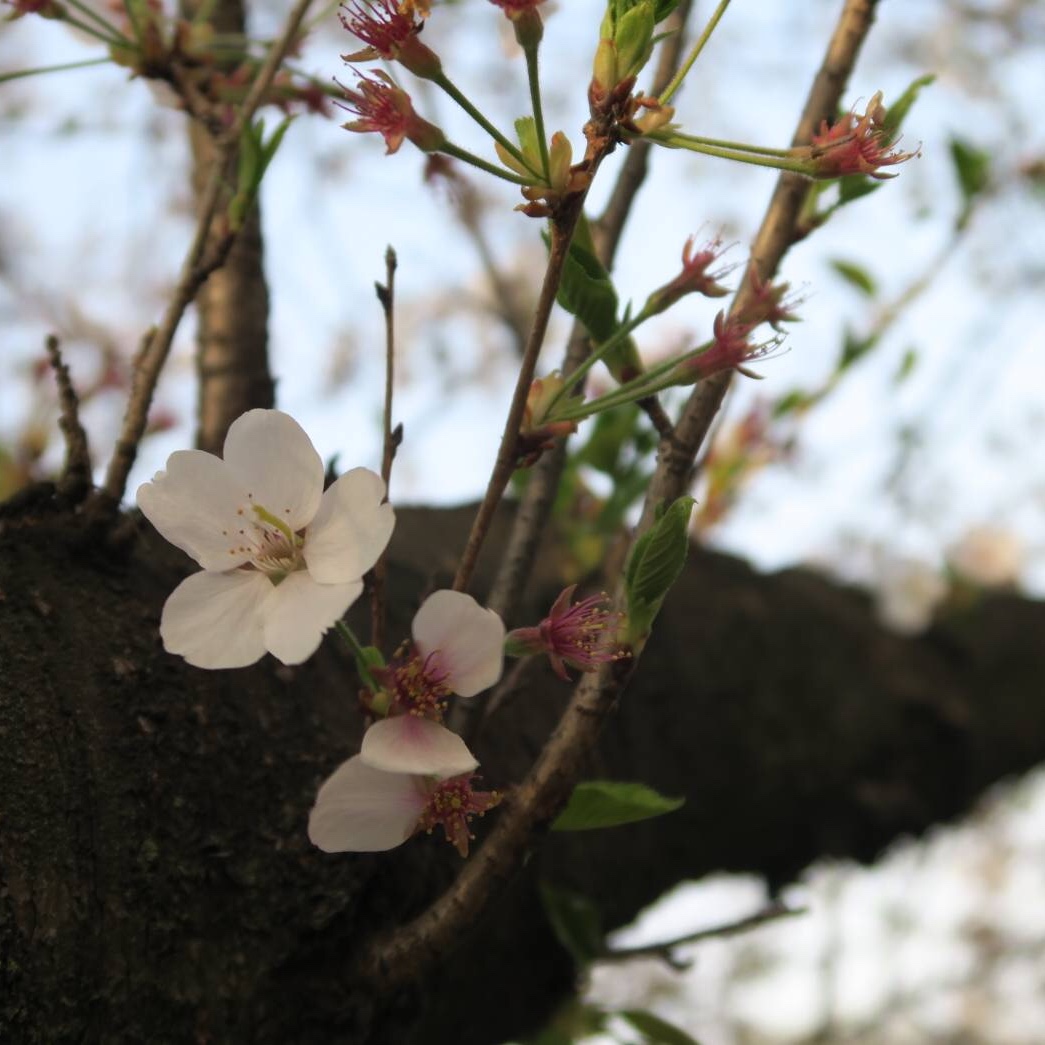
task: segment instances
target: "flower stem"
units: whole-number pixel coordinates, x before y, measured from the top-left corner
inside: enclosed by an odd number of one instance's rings
[[[110,57],[105,57],[24,69],[0,74],[0,84],[13,80],[40,74],[72,70],[105,64],[111,62]]]
[[[655,132],[646,138],[666,147],[686,149],[702,154],[753,165],[767,167],[804,175],[812,177],[813,171],[809,164],[799,159],[788,159],[789,152],[783,150],[779,156],[773,151],[745,146],[741,149],[725,148],[705,143],[702,139],[670,132]]]
[[[538,141],[544,177],[547,182],[550,178],[550,166],[547,140],[544,122],[539,78],[538,57],[538,44],[525,48],[525,54],[535,129]]]
[[[729,5],[730,0],[721,0],[716,8],[703,31],[680,68],[659,97],[660,104],[667,104],[679,88],[714,31]]]
[[[596,346],[593,350],[577,368],[564,377],[562,387],[552,400],[548,408],[549,417],[557,419],[553,412],[556,404],[574,388],[579,381],[583,379],[593,366],[605,357],[608,352],[623,342],[648,316],[641,311],[637,316],[622,325],[605,341]]]
[[[523,186],[530,184],[530,180],[500,168],[449,142],[445,142],[438,150],[510,183]]]
[[[369,671],[364,649],[348,625],[343,620],[337,620],[336,625],[339,632],[349,647],[354,657],[361,682],[372,692],[376,693],[380,688]]]
[[[70,6],[76,8],[84,16],[97,24],[104,30],[109,41],[126,45],[132,42],[120,32],[118,28],[81,0],[67,0]]]
[[[523,153],[478,110],[444,73],[440,73],[437,77],[433,78],[433,82],[452,98],[460,107],[514,158],[528,169],[533,170]],[[527,184],[526,180],[520,180],[519,184]],[[539,172],[533,171],[536,177],[540,176]]]

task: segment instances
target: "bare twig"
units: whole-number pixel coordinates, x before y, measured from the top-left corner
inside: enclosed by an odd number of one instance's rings
[[[101,516],[115,512],[125,491],[127,479],[136,457],[157,383],[184,312],[210,274],[222,264],[236,236],[231,231],[222,237],[208,255],[206,250],[217,213],[225,176],[226,163],[256,111],[297,34],[301,22],[313,0],[296,0],[282,32],[263,62],[231,126],[219,141],[212,173],[201,197],[195,233],[183,263],[175,291],[160,324],[145,335],[135,359],[132,388],[122,426],[103,486],[95,495],[91,508]]]
[[[540,350],[544,340],[573,232],[581,211],[578,205],[567,228],[553,223],[549,258],[542,286],[493,470],[485,493],[475,518],[453,582],[453,590],[462,591],[467,588],[491,522],[517,463],[517,443],[527,396],[532,383]]]
[[[394,376],[394,320],[395,286],[394,279],[397,266],[397,255],[390,245],[385,253],[386,283],[374,285],[384,313],[386,334],[385,392],[383,414],[383,445],[381,475],[385,485],[385,499],[389,498],[389,487],[393,461],[403,434],[402,425],[392,426],[392,419]],[[379,649],[383,647],[385,627],[385,608],[384,597],[387,572],[386,549],[379,557],[372,570],[371,605],[371,644]]]
[[[416,978],[441,959],[479,915],[496,890],[516,872],[540,829],[550,822],[567,799],[602,724],[641,659],[637,656],[603,666],[599,672],[583,676],[564,714],[527,777],[508,800],[484,844],[465,865],[450,889],[421,916],[373,945],[364,960],[364,971],[387,987]],[[834,111],[873,18],[876,0],[846,0],[796,133],[796,141],[809,134],[815,122]],[[789,175],[782,175],[756,240],[763,278],[769,278],[792,241],[802,195],[799,185],[797,203],[788,184]],[[637,536],[651,526],[655,503],[681,487],[681,476],[688,475],[700,443],[699,436],[684,447],[663,447]],[[621,605],[622,593],[618,591],[616,604]]]
[[[45,343],[49,359],[54,372],[58,390],[60,411],[59,424],[66,443],[66,456],[61,477],[57,485],[57,492],[77,504],[91,488],[91,463],[87,436],[79,417],[79,401],[67,366],[62,357],[58,337],[49,334]]]
[[[719,939],[744,933],[771,922],[806,914],[808,909],[804,907],[792,908],[776,901],[755,913],[739,920],[696,931],[665,941],[641,946],[605,949],[595,960],[606,963],[624,962],[638,958],[653,957],[661,959],[676,971],[682,971],[690,967],[691,961],[676,957],[673,952],[678,948],[712,939]]]

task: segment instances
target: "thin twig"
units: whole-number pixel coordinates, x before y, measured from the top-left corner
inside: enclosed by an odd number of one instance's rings
[[[804,907],[792,908],[778,902],[769,905],[760,911],[736,921],[696,931],[665,941],[641,946],[606,949],[596,957],[595,961],[607,963],[623,962],[638,958],[651,957],[660,958],[678,972],[690,968],[691,962],[677,958],[673,953],[678,947],[690,945],[712,939],[719,939],[744,933],[771,922],[805,914],[809,910]]]
[[[92,470],[87,436],[79,417],[79,402],[68,368],[63,359],[58,338],[54,335],[48,335],[45,343],[48,356],[55,375],[58,390],[60,411],[59,424],[66,443],[66,456],[61,477],[57,486],[58,492],[75,503],[79,502],[90,489]]]
[[[312,0],[297,0],[277,41],[266,56],[231,126],[219,140],[212,173],[201,196],[196,228],[173,295],[160,323],[145,335],[135,359],[131,392],[120,432],[103,486],[95,495],[91,506],[100,516],[115,512],[125,492],[127,479],[136,457],[157,383],[184,313],[210,274],[223,263],[235,239],[231,230],[222,236],[206,258],[205,253],[217,215],[228,161],[265,95],[295,37]]]
[[[594,746],[600,727],[636,668],[639,655],[603,666],[599,672],[583,676],[564,714],[527,777],[506,802],[486,841],[465,865],[450,889],[420,916],[383,939],[377,939],[363,958],[362,971],[387,988],[414,980],[440,961],[476,920],[497,889],[515,874],[541,827],[551,821],[570,794],[579,771]],[[876,0],[847,0],[812,88],[795,138],[809,132],[814,124],[834,111],[872,20]],[[769,278],[792,240],[801,200],[794,207],[790,192],[782,192],[780,185],[793,176],[783,175],[764,219],[758,240],[763,278]],[[655,502],[672,489],[683,448],[670,455],[662,450],[637,537],[651,526]],[[688,474],[700,440],[690,447],[692,455],[680,470]]]
[[[453,590],[462,591],[467,588],[494,514],[517,464],[517,444],[527,396],[534,377],[538,357],[544,340],[573,232],[581,212],[577,207],[568,228],[553,223],[549,259],[507,417],[497,456],[488,485],[469,534],[453,583]]]
[[[381,475],[385,485],[385,499],[389,498],[392,467],[396,452],[402,439],[402,425],[392,426],[392,419],[394,376],[394,313],[395,273],[397,266],[397,255],[390,245],[385,253],[386,283],[374,285],[384,313],[386,334],[386,347],[385,390],[383,416],[383,445]],[[371,603],[371,644],[379,649],[383,648],[385,629],[385,588],[387,573],[386,549],[379,557],[372,570]]]

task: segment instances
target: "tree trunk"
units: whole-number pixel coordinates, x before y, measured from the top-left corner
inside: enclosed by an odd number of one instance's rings
[[[865,596],[800,570],[763,577],[736,559],[696,550],[669,599],[635,682],[604,731],[594,776],[639,780],[688,800],[682,811],[641,825],[539,839],[527,868],[432,978],[394,996],[355,977],[352,962],[369,939],[418,913],[450,880],[460,860],[441,838],[421,836],[389,854],[330,856],[312,849],[305,834],[306,817],[321,779],[358,747],[361,727],[349,665],[333,640],[309,664],[289,670],[268,659],[250,669],[205,673],[162,651],[157,631],[160,608],[190,563],[149,534],[114,552],[68,517],[39,505],[0,517],[0,1041],[9,1042],[420,1043],[490,1045],[532,1032],[573,988],[573,970],[541,913],[536,886],[541,878],[589,894],[601,908],[607,929],[623,924],[675,882],[717,870],[755,871],[780,886],[821,855],[872,860],[891,840],[961,814],[986,787],[1045,758],[1045,706],[1039,698],[1045,606],[1013,596],[990,597],[913,641],[880,630]],[[391,555],[391,636],[405,635],[424,590],[445,583],[471,511],[400,510]],[[567,688],[533,661],[525,693],[501,706],[477,744],[486,783],[501,787],[521,778],[565,702]],[[546,606],[557,588],[552,545],[533,584],[537,606]]]

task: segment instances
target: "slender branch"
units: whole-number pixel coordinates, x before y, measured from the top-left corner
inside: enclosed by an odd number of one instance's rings
[[[805,914],[809,910],[804,907],[792,908],[778,902],[769,905],[760,911],[739,920],[696,931],[657,943],[632,947],[606,949],[595,958],[596,962],[611,963],[629,961],[637,958],[654,957],[660,958],[678,972],[690,968],[691,962],[677,958],[673,953],[676,948],[714,939],[724,938],[744,933],[771,922]]]
[[[680,87],[714,31],[729,5],[730,0],[720,0],[705,28],[691,50],[685,61],[671,81],[660,93],[659,100],[662,104],[667,104]]]
[[[397,265],[397,255],[390,245],[385,253],[386,273],[386,283],[374,285],[385,316],[386,342],[385,392],[383,414],[383,443],[381,475],[385,485],[385,496],[388,500],[391,472],[395,455],[402,438],[402,425],[392,426],[393,389],[394,385],[394,280]],[[371,644],[379,649],[383,648],[385,629],[385,588],[387,573],[386,549],[379,557],[372,570],[371,605]]]
[[[228,231],[208,257],[204,256],[216,216],[223,186],[226,163],[260,104],[292,42],[312,0],[296,0],[279,39],[262,64],[230,128],[219,141],[213,169],[201,198],[196,228],[171,300],[160,324],[145,335],[135,361],[132,388],[121,429],[103,486],[96,494],[91,507],[102,515],[115,511],[125,491],[128,476],[136,457],[157,383],[184,313],[209,275],[222,264],[235,239],[235,233]]]
[[[509,621],[513,618],[527,578],[530,574],[540,539],[548,523],[566,458],[566,442],[564,438],[535,464],[517,510],[510,537],[488,600],[488,605]],[[603,214],[592,227],[600,259],[608,271],[612,269],[627,217],[648,170],[650,145],[640,140],[629,147]],[[653,92],[657,93],[669,80],[677,65],[683,44],[685,26],[694,0],[682,0],[667,24],[670,34],[662,45],[654,77]],[[563,374],[568,376],[580,368],[590,351],[589,339],[582,324],[575,322],[569,337],[562,367]],[[458,702],[456,707],[477,714],[483,706],[480,701]],[[583,395],[583,385],[574,391]]]
[[[502,497],[517,463],[517,441],[528,392],[532,383],[540,350],[542,346],[564,267],[573,231],[584,201],[580,201],[565,224],[553,223],[549,259],[509,410],[492,474],[472,527],[453,582],[453,590],[462,591],[467,588],[495,511]]]
[[[46,350],[54,372],[59,395],[60,414],[59,425],[66,443],[66,457],[58,487],[60,493],[77,503],[91,487],[91,465],[87,435],[79,418],[79,402],[68,368],[62,357],[58,337],[51,335],[46,338]]]
[[[387,988],[415,979],[440,959],[478,918],[496,890],[517,871],[540,828],[550,821],[568,798],[577,776],[595,742],[603,719],[609,714],[640,660],[638,652],[633,658],[601,666],[600,672],[586,675],[576,689],[570,703],[526,779],[505,804],[486,841],[465,865],[450,889],[417,919],[375,943],[364,958],[363,971]],[[796,134],[797,140],[837,105],[861,45],[873,21],[875,0],[847,0],[812,88]],[[801,203],[777,187],[756,242],[761,251],[764,279],[773,272],[793,238]],[[671,454],[664,446],[636,536],[646,531],[652,523],[655,505],[673,488],[684,453],[682,472],[687,474],[699,445],[699,437]]]

